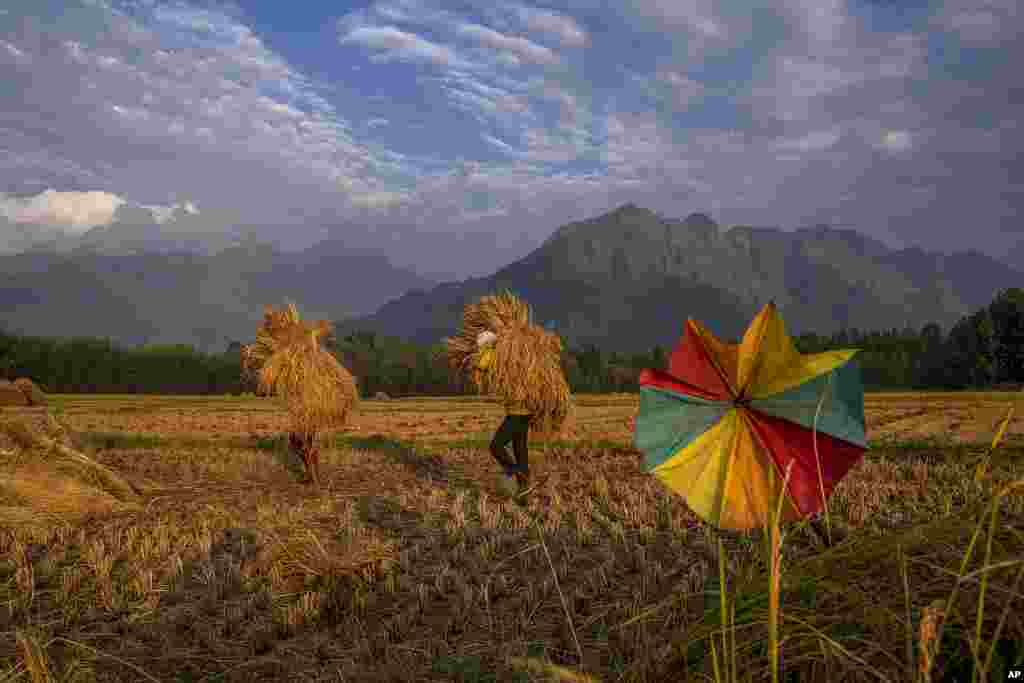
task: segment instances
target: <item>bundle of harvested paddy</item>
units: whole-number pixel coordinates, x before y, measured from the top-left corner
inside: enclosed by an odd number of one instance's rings
[[[525,405],[534,416],[534,428],[537,433],[554,433],[563,428],[571,411],[571,394],[561,366],[562,343],[558,336],[533,323],[529,306],[509,291],[488,295],[465,307],[462,328],[457,336],[446,340],[447,359],[451,367],[468,378],[474,387],[482,393],[499,396],[505,402]],[[475,372],[480,352],[477,343],[478,335],[488,330],[497,336],[493,344],[493,361],[483,372]]]
[[[45,393],[29,378],[19,378],[13,382],[24,395],[28,401],[30,406],[44,406],[48,404],[48,399]]]
[[[267,308],[255,343],[243,348],[243,367],[257,378],[259,393],[280,397],[291,416],[292,428],[289,443],[301,455],[314,482],[318,480],[318,453],[314,442],[325,429],[342,427],[359,398],[355,379],[331,353],[321,348],[321,339],[331,332],[331,325],[326,321],[308,323],[301,320],[294,304],[289,303],[284,309]]]
[[[0,407],[9,406],[15,406],[22,407],[30,405],[29,400],[17,385],[7,380],[0,380]]]
[[[280,397],[292,415],[295,431],[305,434],[315,434],[326,428],[339,428],[344,425],[350,412],[358,401],[358,389],[354,378],[331,353],[319,347],[317,330],[310,328],[305,338],[298,338],[276,350],[263,364],[258,371],[259,388],[262,392]]]
[[[243,346],[241,355],[242,359],[243,369],[255,377],[261,367],[272,354],[302,330],[302,323],[296,307],[292,302],[281,309],[277,309],[271,306],[265,308],[263,320],[257,331],[256,341],[252,344]]]

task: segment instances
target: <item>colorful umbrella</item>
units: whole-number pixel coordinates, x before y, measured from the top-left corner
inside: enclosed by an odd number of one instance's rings
[[[739,530],[763,526],[778,494],[783,492],[783,520],[796,520],[820,511],[836,485],[862,455],[866,447],[862,384],[859,368],[852,359],[857,350],[841,350],[807,355],[797,352],[773,303],[768,303],[754,319],[739,345],[722,342],[696,320],[687,320],[682,339],[669,358],[667,372],[647,369],[640,374],[641,400],[634,433],[635,446],[644,453],[644,468],[685,498],[692,511],[719,528]],[[790,467],[789,479],[784,493],[781,488]]]

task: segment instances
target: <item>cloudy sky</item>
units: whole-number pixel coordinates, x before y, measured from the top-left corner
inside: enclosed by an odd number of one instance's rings
[[[123,201],[165,207],[188,203],[210,218],[210,230],[253,225],[288,246],[301,247],[329,235],[359,246],[386,246],[396,263],[430,273],[478,275],[526,254],[565,221],[590,217],[629,200],[673,218],[704,210],[719,222],[792,228],[825,222],[857,229],[897,246],[916,245],[938,250],[978,247],[996,255],[1024,238],[1023,80],[1024,16],[1017,0],[549,0],[541,4],[495,0],[386,0],[356,3],[314,1],[5,0],[0,6],[0,218],[81,227],[108,219]]]

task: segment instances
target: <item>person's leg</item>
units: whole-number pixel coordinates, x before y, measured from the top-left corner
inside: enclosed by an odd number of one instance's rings
[[[530,423],[530,416],[525,415],[521,416],[517,416],[516,435],[514,443],[514,449],[517,465],[524,474],[529,474],[528,450],[528,438]]]
[[[511,460],[507,451],[508,444],[513,441],[515,435],[514,428],[514,423],[511,418],[513,416],[506,416],[506,417],[496,432],[491,442],[489,449],[493,457],[501,466],[507,475],[511,476],[513,474],[515,467]]]
[[[526,415],[516,415],[516,433],[513,445],[517,467],[517,479],[521,485],[526,486],[529,480],[528,441],[529,428],[530,424],[530,416]]]

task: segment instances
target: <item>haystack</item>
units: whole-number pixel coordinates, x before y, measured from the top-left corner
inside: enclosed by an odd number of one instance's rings
[[[9,406],[13,406],[22,407],[30,405],[29,400],[17,385],[7,380],[0,380],[0,407]]]
[[[335,357],[320,346],[321,341],[332,329],[327,320],[308,323],[301,320],[294,304],[289,303],[284,309],[267,308],[255,342],[243,349],[243,366],[257,377],[259,392],[279,397],[286,406],[292,421],[291,444],[303,457],[313,479],[317,479],[315,442],[325,429],[343,427],[359,398],[356,380]]]
[[[24,395],[28,401],[30,406],[44,406],[48,404],[48,399],[45,393],[29,378],[19,378],[13,382]]]
[[[561,366],[562,341],[558,336],[533,323],[529,306],[509,291],[486,296],[464,308],[462,328],[457,336],[445,340],[449,365],[468,379],[478,392],[497,396],[503,400],[525,404],[535,417],[534,426],[537,433],[555,433],[562,430],[572,410],[571,394]],[[486,330],[498,335],[494,343],[494,361],[484,373],[473,372],[479,357],[477,336]]]

